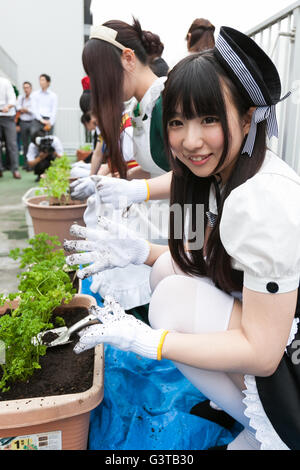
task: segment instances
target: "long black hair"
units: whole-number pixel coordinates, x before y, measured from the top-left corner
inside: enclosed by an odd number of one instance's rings
[[[183,59],[170,73],[163,94],[163,123],[165,140],[173,173],[170,202],[171,206],[178,203],[183,209],[187,203],[192,205],[192,231],[196,230],[195,208],[197,204],[203,204],[207,213],[209,206],[209,191],[213,182],[218,195],[218,187],[217,183],[219,170],[225,162],[231,143],[232,136],[230,135],[224,93],[224,83],[230,94],[231,101],[236,108],[240,117],[244,116],[251,106],[241,95],[238,89],[218,63],[212,50],[198,53]],[[178,230],[178,223],[184,227],[184,210],[180,221],[170,211],[170,235],[169,246],[173,259],[186,274],[209,276],[219,288],[227,292],[240,289],[240,285],[231,266],[231,261],[221,242],[220,235],[220,224],[224,203],[231,191],[256,174],[264,161],[266,150],[266,126],[263,122],[258,125],[256,139],[252,157],[240,155],[221,195],[218,201],[218,216],[207,243],[205,260],[203,253],[203,248],[186,252],[185,240],[174,237]],[[224,135],[224,148],[219,162],[212,175],[205,178],[196,177],[182,162],[172,156],[168,138],[168,124],[179,108],[185,119],[190,119],[207,115],[218,116]],[[207,217],[205,217],[204,229],[207,225]]]

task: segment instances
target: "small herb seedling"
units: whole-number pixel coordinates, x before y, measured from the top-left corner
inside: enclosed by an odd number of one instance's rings
[[[2,371],[0,375],[0,390],[5,391],[10,388],[10,384],[18,380],[26,381],[39,367],[39,357],[45,355],[46,347],[42,345],[34,346],[30,340],[40,332],[54,327],[50,322],[52,313],[62,302],[69,303],[76,292],[68,274],[63,268],[65,264],[65,255],[63,250],[59,249],[60,243],[57,237],[52,237],[42,232],[29,241],[29,247],[22,250],[16,249],[10,252],[11,258],[20,260],[20,268],[25,270],[19,275],[20,281],[17,293],[13,293],[6,296],[0,294],[0,305],[4,305],[17,298],[19,302],[18,307],[11,314],[1,315],[0,320],[0,339],[5,345],[5,364],[0,364]],[[56,316],[55,323],[61,324],[63,320]]]
[[[70,179],[71,165],[68,157],[65,155],[52,161],[49,167],[45,173],[45,177],[40,180],[39,185],[43,190],[43,192],[48,198],[50,202],[54,198],[58,205],[65,205],[69,203],[70,199],[69,191]]]

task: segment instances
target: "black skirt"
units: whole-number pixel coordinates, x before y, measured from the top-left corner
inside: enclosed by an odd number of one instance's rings
[[[290,450],[300,450],[300,321],[298,324],[298,330],[291,344],[287,347],[284,355],[276,371],[272,376],[265,378],[255,377],[259,396],[265,412],[269,419],[273,427],[281,439],[287,446]],[[300,297],[298,292],[298,298],[295,318],[300,318]]]

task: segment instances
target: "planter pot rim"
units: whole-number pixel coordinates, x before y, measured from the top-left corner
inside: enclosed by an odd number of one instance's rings
[[[16,299],[7,302],[4,306],[0,307],[0,316],[4,314],[8,308],[13,310],[17,308],[18,307],[19,297],[16,297]],[[79,295],[83,296],[86,294],[81,294],[82,290],[82,281],[79,277],[78,279],[77,274],[76,277],[78,281],[78,291],[75,295],[74,293],[74,297]],[[67,305],[69,304],[65,304],[63,300],[62,305],[65,307],[69,306]],[[94,298],[91,296],[87,296],[92,298]]]
[[[94,362],[93,386],[86,391],[78,393],[63,395],[30,398],[14,400],[0,401],[0,429],[14,428],[36,425],[42,423],[47,423],[79,415],[90,411],[99,405],[103,398],[104,392],[103,382],[104,378],[104,348],[102,344],[95,347]],[[75,294],[71,302],[63,307],[65,309],[79,306],[84,307],[89,307],[97,304],[96,300],[91,296],[84,294]]]
[[[43,201],[48,199],[47,196],[35,196],[26,200],[25,202],[27,206],[44,210],[64,210],[69,209],[75,207],[79,209],[79,208],[83,208],[87,206],[86,202],[82,203],[82,200],[80,204],[63,205],[59,206],[50,205],[48,206],[40,205],[39,202]]]

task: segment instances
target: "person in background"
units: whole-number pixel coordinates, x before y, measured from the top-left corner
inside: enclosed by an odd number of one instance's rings
[[[28,166],[34,169],[34,173],[37,175],[36,182],[39,181],[41,176],[55,159],[63,156],[63,147],[58,137],[56,136],[46,135],[45,131],[41,130],[35,133],[32,137],[32,141],[29,146],[28,150],[27,155]]]
[[[79,100],[79,105],[82,112],[81,121],[87,131],[93,133],[93,149],[86,159],[78,161],[72,165],[71,174],[71,178],[86,178],[86,194],[80,188],[80,194],[82,194],[83,198],[89,197],[94,190],[94,183],[87,177],[97,174],[103,159],[103,140],[101,137],[100,131],[97,125],[97,121],[91,110],[91,103],[90,80],[88,76],[86,76],[81,80],[83,91]]]
[[[92,195],[95,191],[95,186],[94,181],[89,177],[96,175],[115,177],[120,178],[118,172],[112,173],[109,157],[105,157],[106,146],[99,129],[97,125],[97,121],[95,115],[90,111],[82,115],[81,121],[88,131],[94,132],[93,141],[93,152],[86,158],[90,158],[90,164],[87,164],[86,160],[77,162],[72,165],[71,177],[78,178],[77,181],[72,182],[70,186],[71,190],[71,196],[77,199],[84,199]],[[137,162],[133,159],[132,136],[132,127],[131,120],[128,114],[124,111],[120,127],[120,143],[125,164],[127,165],[128,171],[127,175],[130,180],[130,170],[138,168]]]
[[[15,179],[22,179],[18,169],[19,163],[19,156],[17,144],[17,136],[15,119],[16,111],[15,109],[16,105],[16,95],[12,86],[9,80],[3,77],[0,77],[0,131],[5,140],[6,152],[9,156],[10,160],[10,168]],[[2,159],[0,159],[0,176],[2,176],[3,168],[2,163]]]
[[[93,146],[93,150],[89,156],[85,159],[85,163],[89,163],[91,162],[92,154],[96,147],[98,138],[98,134],[96,131],[97,127],[97,123],[95,118],[92,114],[90,110],[81,116],[81,123],[83,124],[87,131],[92,133]]]
[[[98,126],[96,117],[91,110],[91,103],[90,80],[86,75],[81,81],[83,89],[79,102],[79,106],[83,113],[81,117],[81,122],[85,127],[87,131],[93,133],[93,152],[83,161],[79,161],[72,165],[71,177],[84,177],[98,174],[103,175],[112,175],[110,166],[108,162],[109,157],[104,158],[104,154],[106,149],[100,130]],[[120,130],[120,141],[123,151],[123,157],[126,162],[129,171],[139,165],[133,160],[132,153],[132,126],[128,113],[123,112]],[[80,195],[84,198],[90,196],[90,191],[95,191],[95,184],[88,178],[84,181],[80,181]],[[74,189],[78,182],[70,187]],[[84,189],[85,183],[87,192],[85,193]],[[85,164],[90,162],[89,167]],[[116,171],[113,175],[117,175]]]
[[[41,129],[53,133],[53,128],[55,123],[57,111],[58,99],[56,93],[55,93],[49,89],[51,83],[51,79],[49,75],[45,74],[41,74],[39,79],[40,83],[40,90],[36,91],[32,93],[33,103],[33,111],[35,118],[32,125],[31,130],[31,136]]]
[[[80,121],[84,126],[87,132],[92,132],[92,148],[89,154],[85,158],[81,158],[76,162],[71,165],[71,178],[82,179],[86,178],[86,184],[91,187],[92,191],[94,188],[92,181],[90,181],[88,177],[94,174],[96,174],[101,164],[102,159],[103,155],[103,142],[101,138],[99,129],[98,129],[95,117],[92,115],[91,111],[87,111],[86,113],[82,114]],[[77,157],[81,154],[81,150],[77,150]],[[73,185],[70,186],[73,188]]]
[[[93,176],[95,204],[91,206],[91,195],[83,218],[88,227],[97,226],[98,215],[102,215],[108,203],[111,218],[124,219],[124,223],[128,224],[135,230],[151,233],[154,240],[163,237],[167,241],[167,223],[168,205],[159,200],[150,203],[152,218],[144,201],[148,201],[148,183],[144,178],[165,175],[166,171],[156,161],[161,158],[169,169],[164,152],[164,146],[160,130],[161,114],[161,94],[167,77],[157,77],[150,67],[150,58],[157,53],[161,41],[157,35],[142,29],[138,20],[134,18],[132,25],[116,20],[112,20],[91,29],[90,40],[86,43],[83,53],[83,65],[86,73],[90,79],[92,111],[97,118],[97,122],[106,146],[102,162],[109,162],[111,176]],[[148,267],[129,265],[124,272],[120,270],[105,273],[92,281],[91,292],[98,292],[102,296],[109,291],[128,309],[148,304],[150,292]],[[86,190],[81,192],[84,197],[92,187],[87,183]],[[119,203],[125,205],[126,212],[120,208]],[[138,204],[132,204],[133,196]],[[80,182],[75,189],[85,182]],[[162,218],[166,223],[159,223]],[[126,155],[134,162],[128,161]],[[130,168],[128,164],[137,165]],[[133,179],[129,181],[129,174]]]
[[[17,144],[18,152],[20,155],[22,147],[21,132],[19,121],[20,113],[18,112],[17,111],[14,119],[16,124],[17,138]],[[14,84],[12,85],[16,96],[17,101],[20,94],[19,91],[15,85]],[[7,160],[8,164],[8,170],[10,166],[9,155]]]
[[[24,94],[19,96],[17,100],[17,115],[19,115],[18,125],[20,126],[21,138],[23,146],[24,164],[24,169],[29,170],[27,163],[27,154],[29,145],[31,141],[31,129],[34,118],[33,110],[32,93],[32,84],[26,80],[23,85]]]
[[[169,67],[165,60],[162,58],[162,54],[164,50],[164,45],[160,40],[159,36],[157,35],[153,35],[157,37],[156,42],[155,40],[156,49],[154,53],[150,56],[149,57],[149,64],[151,69],[156,76],[160,77],[164,77],[168,75]]]
[[[194,53],[199,52],[205,50],[214,48],[215,44],[214,34],[215,30],[215,26],[214,26],[207,20],[202,18],[198,18],[194,20],[189,29],[186,38],[187,44],[187,48],[189,53]]]
[[[83,89],[82,95],[80,96],[79,105],[81,110],[84,114],[91,110],[91,98],[90,85],[90,81],[88,76],[85,76],[81,81]]]

